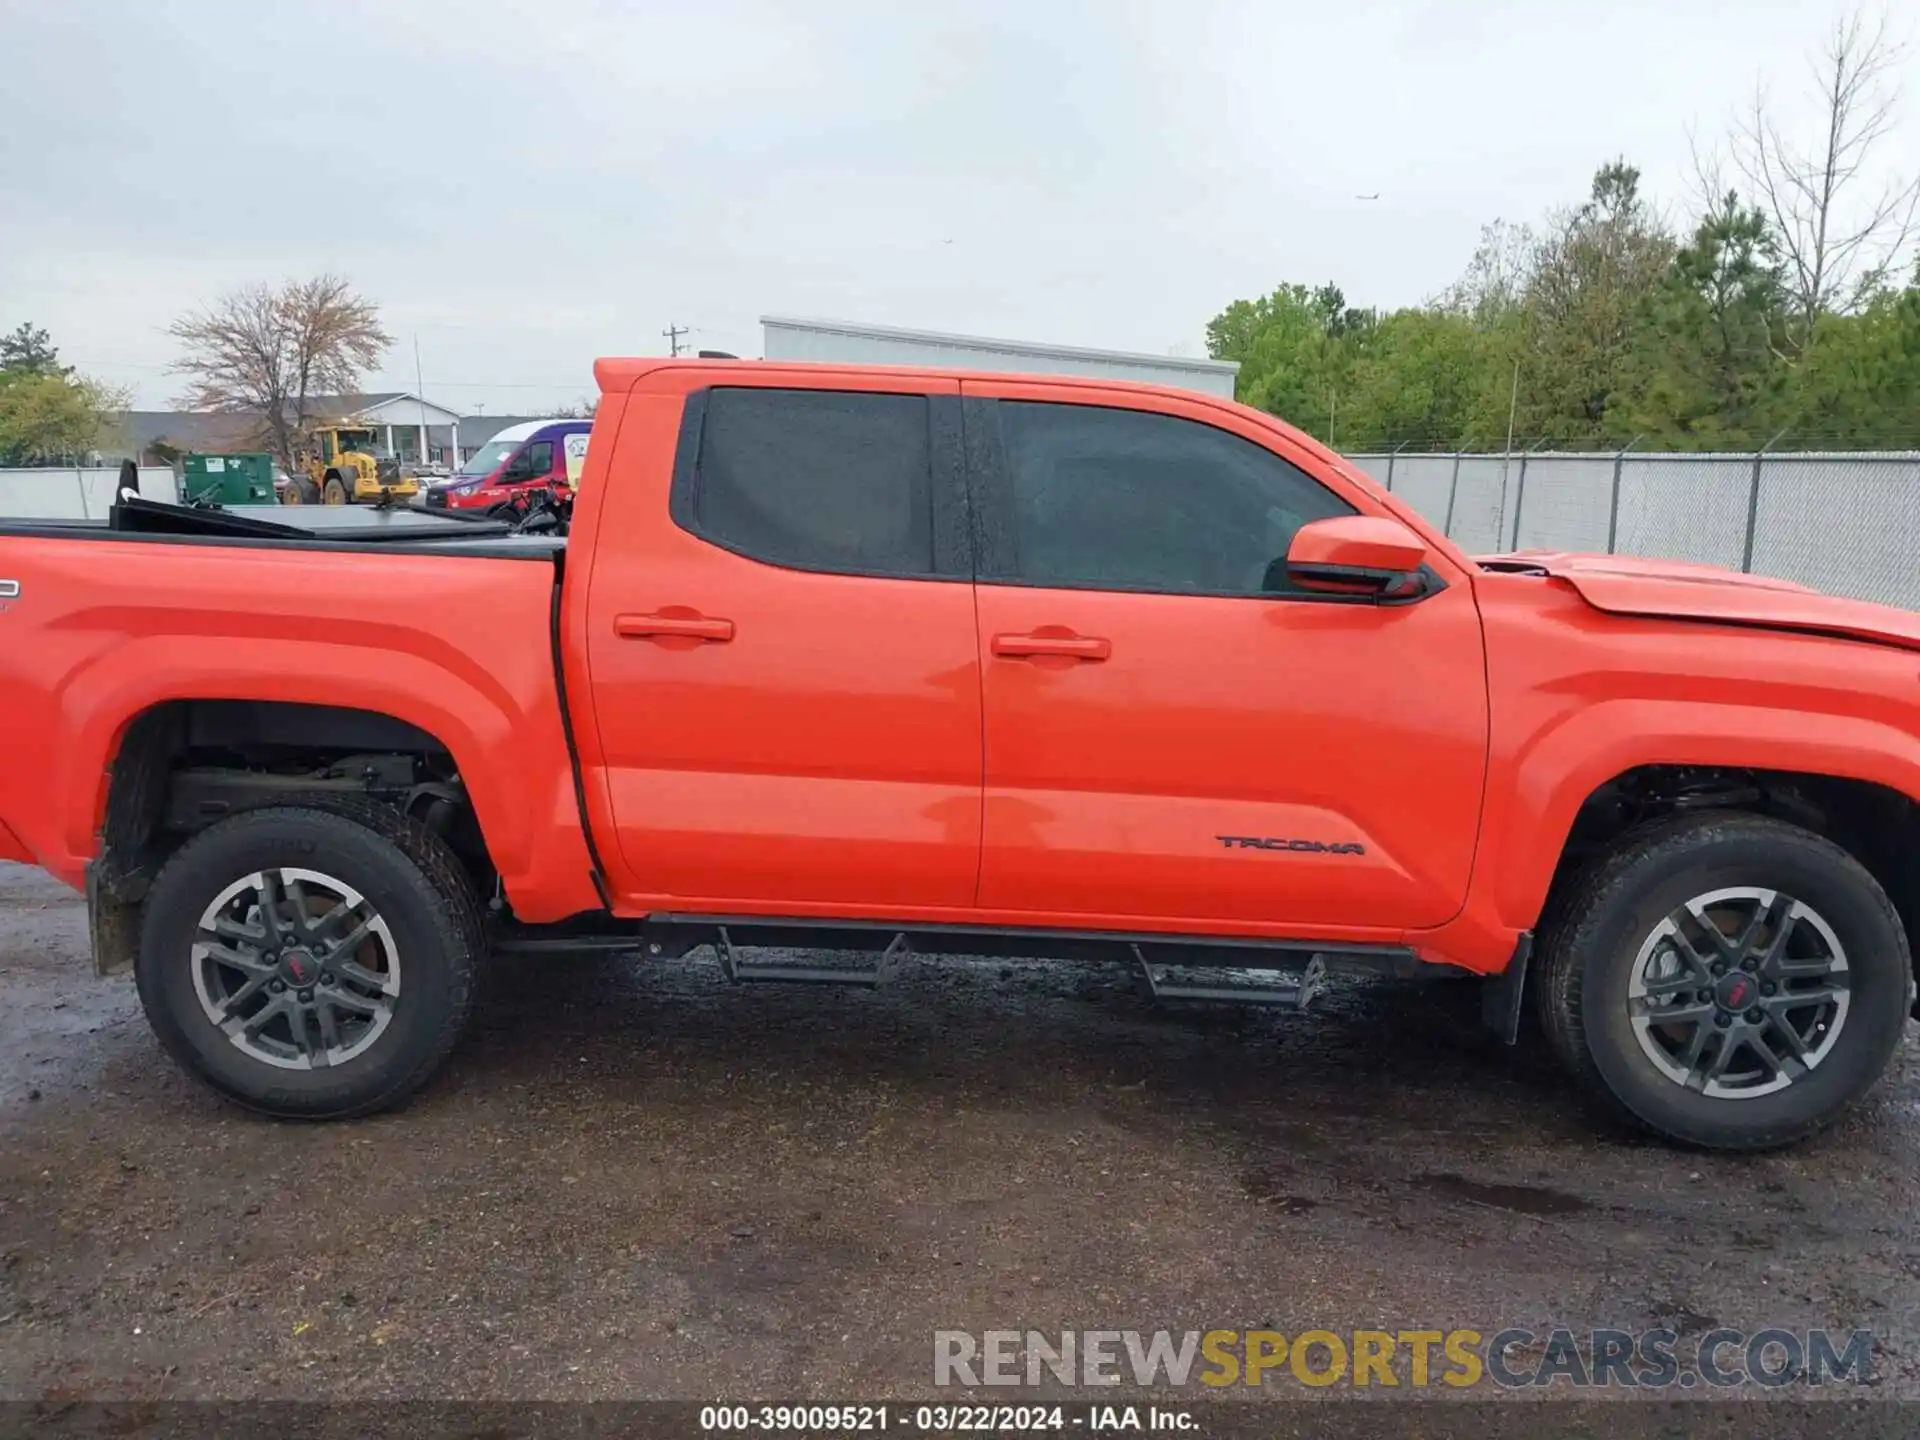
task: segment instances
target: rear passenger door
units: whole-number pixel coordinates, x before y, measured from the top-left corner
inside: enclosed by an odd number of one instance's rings
[[[754,371],[751,380],[692,391],[672,414],[673,397],[633,398],[617,439],[587,602],[593,702],[619,855],[602,857],[625,904],[634,908],[799,914],[945,910],[970,905],[977,876],[981,777],[979,676],[959,443],[957,383],[905,378],[890,393],[834,391],[790,372]]]

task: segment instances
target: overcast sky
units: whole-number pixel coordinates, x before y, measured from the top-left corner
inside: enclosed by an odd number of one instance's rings
[[[1244,0],[890,0],[546,0],[536,7],[488,0],[0,0],[8,120],[0,149],[0,328],[30,320],[49,329],[65,357],[158,408],[176,396],[166,321],[237,283],[335,270],[380,304],[398,343],[372,387],[413,389],[415,337],[428,397],[459,408],[519,413],[590,394],[594,356],[665,353],[667,324],[693,326],[692,344],[758,355],[760,314],[783,313],[1160,353],[1204,354],[1204,323],[1226,303],[1293,281],[1336,280],[1356,303],[1417,303],[1460,274],[1487,220],[1527,220],[1581,196],[1596,165],[1623,153],[1675,207],[1684,199],[1689,124],[1711,138],[1762,72],[1790,91],[1840,7],[1820,0]],[[1920,160],[1920,66],[1908,63],[1905,160]]]

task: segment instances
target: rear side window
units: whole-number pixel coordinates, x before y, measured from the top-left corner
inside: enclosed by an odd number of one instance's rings
[[[771,563],[806,569],[925,577],[935,573],[929,402],[925,396],[763,388],[716,388],[706,393],[697,439],[684,433],[673,493],[673,516],[683,527],[730,550]],[[685,447],[693,440],[698,453],[689,467]]]
[[[1283,560],[1297,529],[1308,521],[1354,513],[1351,506],[1282,457],[1230,432],[1185,418],[1125,409],[1054,403],[999,401],[997,407],[1004,468],[992,557],[985,577],[1031,585],[1249,597],[1290,593]]]

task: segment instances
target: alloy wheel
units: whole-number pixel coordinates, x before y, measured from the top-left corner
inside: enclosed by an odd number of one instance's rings
[[[1807,903],[1773,889],[1735,886],[1698,895],[1670,912],[1641,944],[1630,973],[1627,1004],[1635,1034],[1646,1057],[1673,1082],[1710,1097],[1739,1100],[1775,1093],[1807,1075],[1830,1054],[1845,1025],[1850,1004],[1848,959],[1831,925]]]
[[[400,957],[389,926],[363,895],[338,879],[315,870],[285,867],[260,870],[227,886],[202,913],[191,949],[192,982],[205,1017],[251,1058],[285,1069],[311,1069],[343,1064],[369,1049],[391,1023],[401,984]]]

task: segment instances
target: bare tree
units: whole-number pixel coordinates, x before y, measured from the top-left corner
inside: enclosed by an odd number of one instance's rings
[[[377,307],[353,292],[345,280],[329,274],[307,280],[250,286],[228,293],[208,309],[182,316],[167,331],[185,350],[173,369],[190,380],[182,402],[191,408],[255,417],[262,440],[291,471],[314,418],[313,401],[322,394],[352,392],[363,373],[374,366],[393,340],[379,324]]]
[[[1531,227],[1498,219],[1482,228],[1480,240],[1465,274],[1443,293],[1438,302],[1442,307],[1491,325],[1517,312],[1521,305],[1539,241]]]
[[[1911,239],[1920,202],[1920,176],[1875,175],[1874,154],[1896,127],[1898,100],[1893,84],[1905,49],[1889,35],[1885,18],[1869,24],[1857,14],[1839,21],[1811,66],[1821,125],[1807,144],[1786,137],[1764,84],[1757,89],[1750,108],[1737,120],[1730,147],[1733,165],[1777,233],[1795,313],[1790,343],[1799,350],[1811,342],[1820,313],[1853,309],[1879,285]]]

